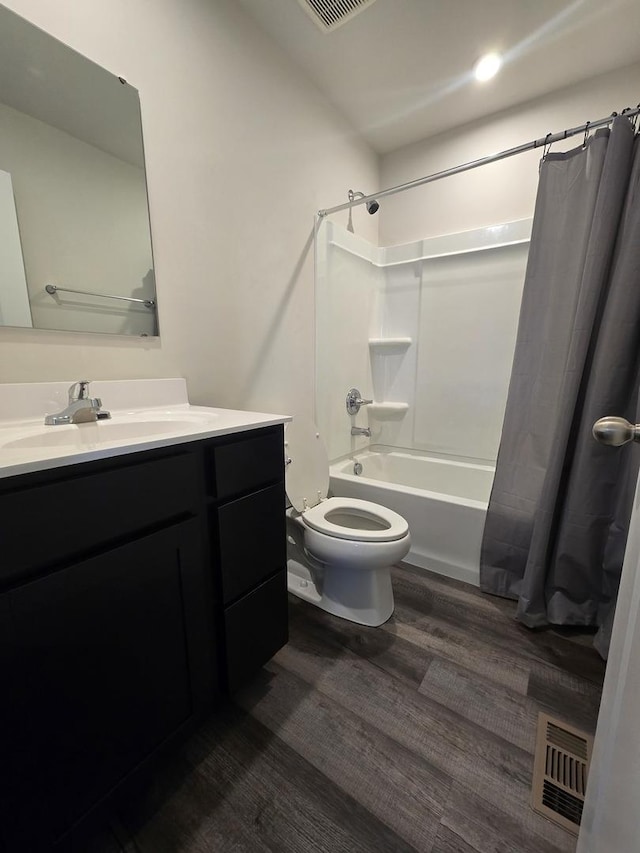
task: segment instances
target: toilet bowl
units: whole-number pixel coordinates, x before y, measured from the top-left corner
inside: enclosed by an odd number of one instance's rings
[[[335,615],[363,625],[380,626],[393,614],[394,605],[389,567],[409,553],[410,535],[406,520],[392,510],[371,502],[353,498],[328,498],[329,466],[327,453],[315,425],[297,418],[285,428],[285,456],[287,460],[286,485],[287,498],[291,505],[287,510],[287,570],[289,592]]]

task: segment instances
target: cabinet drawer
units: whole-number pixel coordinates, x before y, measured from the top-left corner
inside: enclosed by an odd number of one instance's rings
[[[285,497],[283,485],[279,483],[248,496],[227,503],[217,510],[221,577],[224,603],[228,604],[286,565]]]
[[[255,433],[249,437],[213,446],[210,450],[208,464],[208,486],[210,495],[220,501],[236,495],[252,491],[284,477],[284,443],[282,427],[274,427]]]
[[[187,453],[86,475],[75,474],[50,483],[0,495],[0,541],[2,545],[0,584],[5,585],[37,567],[45,567],[144,529],[187,514],[195,514],[198,510],[198,488],[200,481],[196,454]]]
[[[286,570],[285,569],[225,610],[225,623],[227,646],[227,665],[228,687],[231,693],[236,690],[260,669],[288,640],[288,607]]]

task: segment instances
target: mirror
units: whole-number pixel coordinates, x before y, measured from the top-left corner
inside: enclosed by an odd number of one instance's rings
[[[32,328],[147,336],[159,334],[138,93],[134,88],[0,5],[0,325]]]

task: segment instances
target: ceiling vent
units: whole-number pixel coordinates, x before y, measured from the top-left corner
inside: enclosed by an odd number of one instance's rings
[[[585,798],[587,778],[593,742],[591,736],[543,713],[539,713],[534,772],[532,803],[534,810],[557,823],[574,834],[578,834]]]
[[[321,30],[326,33],[333,31],[372,4],[376,0],[298,0],[299,3]]]

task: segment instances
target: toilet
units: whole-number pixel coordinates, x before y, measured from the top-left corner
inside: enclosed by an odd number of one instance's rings
[[[329,463],[326,449],[316,428],[311,422],[297,418],[285,428],[286,491],[289,507],[286,512],[288,589],[293,594],[333,614],[362,625],[379,626],[389,619],[393,612],[394,604],[390,573],[390,567],[409,553],[410,534],[407,522],[403,517],[389,509],[372,502],[353,498],[327,497],[329,484]]]

